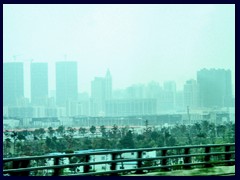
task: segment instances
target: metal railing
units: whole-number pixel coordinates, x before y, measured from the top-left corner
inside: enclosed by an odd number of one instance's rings
[[[200,145],[186,146],[164,147],[148,148],[134,149],[114,150],[80,153],[74,153],[58,155],[31,156],[27,157],[4,158],[3,161],[4,165],[3,172],[4,175],[17,176],[45,176],[43,175],[52,176],[78,176],[101,175],[119,175],[135,171],[133,172],[140,174],[149,171],[157,170],[166,171],[180,169],[192,169],[198,167],[211,167],[217,164],[226,165],[235,165],[235,142],[230,144],[222,144]],[[99,155],[108,155],[112,158],[110,160],[96,161],[92,161],[92,157]],[[109,169],[105,169],[104,171],[94,171],[92,167],[100,164],[109,166]],[[136,158],[122,158],[123,153],[136,153]],[[156,151],[156,157],[144,157],[143,154],[150,151]],[[135,162],[136,167],[124,168],[123,164],[129,162]],[[53,165],[46,165],[46,160],[52,159]],[[70,160],[68,164],[61,164],[64,159]],[[72,158],[79,159],[76,163],[71,163]],[[76,168],[83,168],[80,170],[76,171]],[[178,162],[179,160],[183,161]],[[68,169],[68,171],[64,170]]]

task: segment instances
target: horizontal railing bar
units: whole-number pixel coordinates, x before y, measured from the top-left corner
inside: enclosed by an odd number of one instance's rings
[[[109,161],[105,161],[93,162],[86,163],[82,162],[83,163],[67,164],[60,165],[48,166],[44,166],[38,167],[41,169],[46,169],[61,168],[65,168],[77,166],[93,165],[96,164],[106,164],[118,162],[141,161],[148,161],[155,160],[166,159],[172,158],[170,159],[177,158],[191,157],[198,156],[215,155],[222,155],[229,154],[233,154],[236,152],[234,151],[230,151],[228,152],[221,152],[205,153],[201,153],[184,155],[177,155],[163,156],[159,156],[152,158],[139,158],[121,159],[113,160]],[[22,170],[30,170],[30,168],[22,168]],[[34,168],[33,166],[32,168]]]
[[[163,147],[149,148],[133,149],[117,150],[105,151],[97,152],[79,153],[64,154],[58,155],[51,155],[37,156],[21,157],[7,158],[3,158],[3,162],[14,161],[25,160],[40,159],[51,158],[60,157],[58,158],[65,157],[80,156],[91,155],[95,155],[110,154],[117,153],[136,152],[140,152],[158,150],[156,151],[165,150],[181,149],[188,148],[199,148],[212,147],[217,148],[215,147],[231,146],[235,146],[235,143],[230,143],[228,144],[218,144],[202,145],[184,146]]]
[[[77,163],[46,166],[31,167],[15,169],[7,169],[3,170],[3,173],[20,172],[32,171],[50,169],[61,169],[75,167],[83,167],[92,165],[103,164],[107,164],[111,165],[114,163],[135,162],[144,161],[151,161],[165,159],[184,158],[188,157],[207,156],[235,154],[235,151],[230,151],[224,152],[219,152],[200,153],[186,154],[169,155],[163,156],[159,156],[151,158],[134,158],[124,159],[124,158],[107,161],[91,162],[85,162]],[[4,158],[4,163],[16,161],[27,161],[45,159],[50,159],[55,158],[60,159],[74,157],[84,157],[94,155],[111,155],[115,154],[120,155],[127,152],[144,152],[156,150],[156,151],[167,150],[176,150],[190,148],[188,149],[197,148],[203,148],[210,147],[214,148],[219,147],[235,146],[235,143],[231,143],[227,144],[223,144],[203,145],[185,146],[165,147],[133,149],[116,150],[106,151],[93,152],[81,153],[75,153],[56,155],[33,156],[27,157]],[[108,174],[125,172],[143,170],[149,170],[167,168],[175,167],[182,166],[180,167],[189,166],[199,165],[214,164],[218,164],[231,162],[235,162],[235,158],[231,158],[231,160],[224,160],[215,162],[211,161],[193,163],[189,163],[170,165],[166,165],[162,166],[162,165],[146,167],[142,167],[130,169],[126,169],[107,171],[93,172],[89,172],[78,174],[71,174],[67,176],[80,176],[95,175]]]
[[[108,164],[120,162],[133,162],[146,160],[146,158],[138,158],[140,159],[122,159],[110,161],[92,162],[87,163],[83,163],[69,164],[63,165],[45,166],[35,167],[27,168],[15,169],[11,169],[3,170],[3,173],[16,172],[34,171],[36,170],[53,169],[59,169],[63,168],[76,167],[89,165],[102,164]],[[147,158],[149,160],[155,160],[160,158]],[[164,166],[156,166],[159,167],[166,167]],[[181,166],[187,164],[180,164]],[[227,161],[222,161],[225,162],[229,162]],[[167,157],[166,155],[165,158]],[[192,163],[187,163],[190,164]],[[174,166],[176,165],[171,165]],[[232,161],[231,159],[230,161]],[[233,162],[235,162],[234,160]],[[147,168],[146,166],[145,168]]]
[[[108,161],[104,161],[83,163],[68,164],[49,166],[45,166],[26,168],[16,169],[12,169],[2,170],[5,172],[9,172],[12,170],[17,171],[15,172],[30,171],[45,169],[50,169],[63,168],[76,167],[89,165],[102,164],[108,164],[122,162],[128,162],[145,161],[157,160],[164,159],[168,158],[166,159],[172,158],[170,159],[177,158],[189,157],[198,156],[215,155],[221,155],[230,154],[234,154],[235,152],[236,151],[232,151],[228,152],[219,152],[207,153],[203,153],[184,155],[177,155],[163,156],[159,156],[152,158],[142,158],[120,159]]]

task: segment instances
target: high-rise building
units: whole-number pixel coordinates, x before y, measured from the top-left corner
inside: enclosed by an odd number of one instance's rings
[[[20,99],[24,98],[24,80],[23,67],[23,63],[21,62],[9,62],[7,63],[3,63],[3,105],[6,106],[17,106]]]
[[[103,100],[105,99],[106,91],[106,83],[105,78],[101,77],[95,77],[93,81],[91,83],[91,98],[97,100]]]
[[[199,88],[200,104],[203,107],[227,107],[232,106],[232,91],[231,76],[231,72],[230,70],[220,69],[203,69],[197,72],[197,83],[199,84]]]
[[[78,81],[77,66],[77,62],[65,61],[61,62],[57,62],[56,65],[56,104],[59,106],[66,106],[66,103],[70,101],[77,101],[78,97]]]
[[[186,110],[184,106],[184,92],[182,89],[181,91],[177,91],[176,94],[176,109],[177,111],[181,111]]]
[[[145,92],[145,98],[159,98],[159,97],[161,93],[161,88],[159,84],[159,83],[153,81],[149,83],[148,83],[146,87],[144,88],[146,89]]]
[[[91,114],[93,115],[97,115],[105,112],[105,105],[104,105],[106,100],[110,100],[112,97],[112,78],[109,70],[107,70],[105,77],[95,77],[95,78],[91,83]]]
[[[105,77],[105,99],[111,99],[112,97],[112,79],[109,69],[108,69],[106,74]]]
[[[197,108],[199,105],[199,88],[196,80],[188,80],[184,85],[184,105],[185,107],[189,106],[191,108]]]
[[[31,63],[31,101],[32,105],[36,105],[43,106],[47,104],[48,92],[48,64],[46,63]]]
[[[164,112],[170,111],[174,111],[176,107],[176,83],[173,81],[165,81],[163,85],[163,89],[160,96],[158,106],[159,111]]]
[[[126,88],[126,98],[129,99],[142,99],[144,98],[146,93],[145,92],[146,88],[145,88],[144,84],[137,84],[130,86]]]

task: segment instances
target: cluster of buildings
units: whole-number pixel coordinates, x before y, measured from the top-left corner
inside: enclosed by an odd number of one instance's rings
[[[94,117],[121,117],[141,115],[153,115],[167,113],[185,112],[190,109],[192,111],[202,109],[217,109],[234,107],[234,101],[232,91],[231,71],[223,69],[203,69],[197,72],[197,78],[186,81],[182,91],[177,91],[176,84],[174,81],[164,82],[162,86],[155,82],[151,82],[147,84],[136,84],[120,90],[113,90],[111,73],[108,69],[104,77],[95,77],[91,83],[91,92],[90,96],[86,93],[78,93],[78,69],[77,62],[69,61],[63,61],[61,62],[56,62],[55,68],[56,76],[56,85],[54,91],[50,91],[48,86],[49,82],[48,63],[40,63],[32,62],[30,66],[30,89],[31,95],[30,100],[24,97],[24,75],[25,71],[23,62],[9,62],[3,63],[3,116],[7,117],[28,118],[75,117],[87,116]]]

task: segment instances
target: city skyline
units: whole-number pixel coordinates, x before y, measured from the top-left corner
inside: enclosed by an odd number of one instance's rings
[[[16,61],[24,61],[26,71],[24,81],[27,83],[25,87],[25,96],[30,97],[30,83],[29,69],[26,69],[30,64],[31,59],[35,62],[49,62],[49,90],[55,90],[55,62],[61,60],[69,60],[78,62],[78,88],[79,92],[88,92],[90,95],[90,82],[97,76],[104,76],[105,72],[109,68],[115,83],[113,83],[113,89],[126,88],[132,84],[145,83],[152,81],[163,83],[163,81],[174,80],[177,84],[177,89],[182,88],[185,82],[190,79],[196,79],[196,71],[203,68],[219,68],[230,69],[232,73],[233,94],[235,94],[235,46],[235,9],[234,5],[4,5],[3,12],[4,16],[3,21],[3,62]]]
[[[175,80],[169,81],[165,81],[161,83],[156,81],[152,81],[145,83],[137,83],[131,84],[125,88],[120,89],[112,88],[114,77],[112,81],[111,71],[107,68],[105,76],[95,76],[93,80],[89,84],[91,87],[91,92],[82,92],[77,89],[78,83],[77,79],[79,78],[78,75],[77,62],[71,61],[60,61],[55,63],[56,73],[56,85],[54,90],[50,89],[48,85],[49,80],[48,63],[36,63],[38,62],[31,63],[30,70],[31,72],[30,77],[31,81],[29,83],[31,84],[30,91],[31,96],[30,99],[33,104],[44,104],[45,98],[55,97],[57,102],[61,99],[66,99],[63,101],[75,101],[81,93],[87,93],[89,98],[98,99],[103,99],[120,98],[115,95],[112,95],[112,93],[124,90],[130,90],[137,87],[151,87],[150,92],[156,94],[153,89],[160,88],[167,91],[184,92],[187,84],[195,83],[194,87],[199,85],[199,73],[203,72],[204,76],[202,77],[208,79],[203,79],[204,82],[210,81],[213,83],[223,84],[227,83],[227,85],[220,87],[221,93],[226,91],[225,88],[225,86],[230,88],[227,91],[228,97],[235,97],[235,94],[233,92],[232,86],[230,82],[232,78],[231,71],[228,69],[222,69],[216,68],[206,69],[206,68],[198,70],[196,73],[197,78],[190,77],[184,84],[181,88],[177,88]],[[10,77],[15,79],[20,77],[26,76],[25,73],[23,62],[8,62],[4,64],[4,76],[7,80]],[[18,71],[21,70],[21,73],[17,76],[11,76],[11,72],[16,72]],[[22,78],[22,82],[17,86],[24,87],[26,83]],[[131,97],[140,96],[132,92]],[[13,70],[16,66],[19,69]],[[5,84],[11,81],[4,81]],[[56,93],[53,97],[53,90]],[[227,77],[221,73],[226,73]],[[212,72],[211,76],[208,72]],[[22,96],[22,97],[28,98],[27,96]],[[25,94],[24,89],[22,94]],[[5,90],[7,87],[5,85]],[[214,86],[211,88],[215,88]],[[31,99],[36,98],[38,99]]]
[[[90,96],[83,93],[79,93],[77,88],[78,84],[77,80],[78,76],[77,62],[62,61],[56,63],[56,91],[48,97],[48,63],[31,63],[31,100],[24,98],[23,94],[24,84],[23,78],[24,74],[23,63],[16,62],[12,63],[4,63],[3,69],[4,77],[4,108],[3,106],[5,116],[23,117],[68,116],[66,117],[79,116],[119,116],[146,115],[164,113],[184,112],[186,109],[197,110],[234,107],[235,100],[232,94],[231,79],[231,71],[223,69],[202,69],[196,72],[197,76],[197,80],[191,79],[185,82],[183,91],[177,90],[175,81],[167,81],[160,85],[158,82],[151,82],[147,84],[134,84],[122,90],[113,90],[112,85],[112,77],[109,68],[104,77],[95,77],[91,84],[91,92]]]

